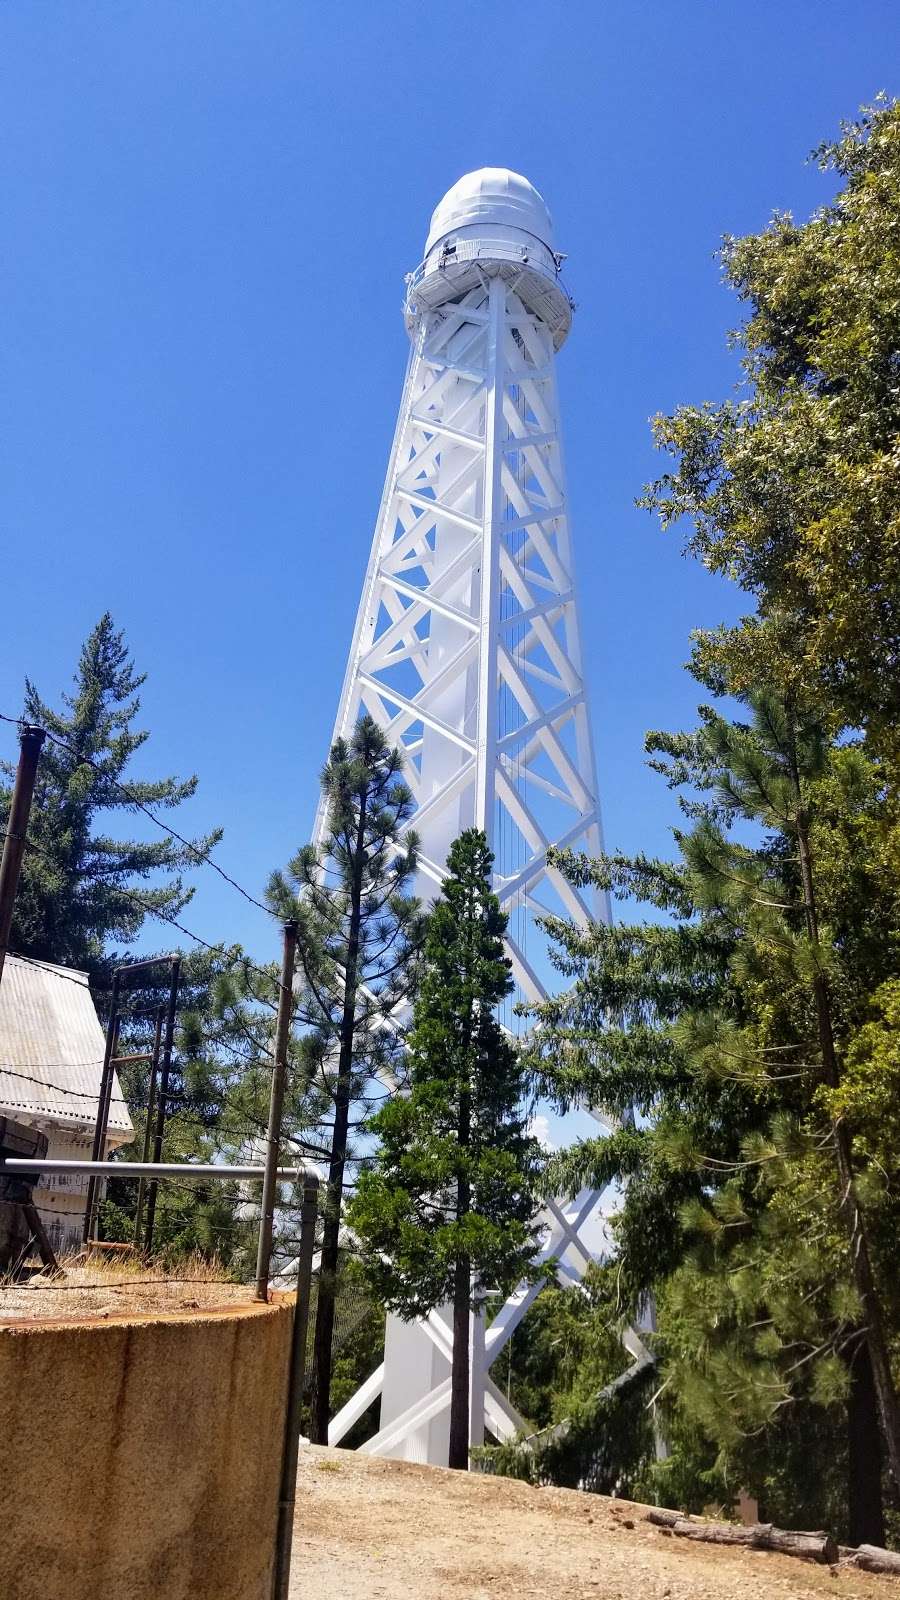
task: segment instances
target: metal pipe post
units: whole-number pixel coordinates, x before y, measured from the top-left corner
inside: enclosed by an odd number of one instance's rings
[[[287,921],[283,928],[283,951],[270,1101],[257,1262],[256,1293],[258,1300],[267,1300],[276,1192],[275,1171],[277,1167],[288,1062],[288,1047],[291,1023],[294,969],[298,928],[297,921]]]
[[[108,1112],[107,1092],[113,1076],[113,1060],[117,1043],[119,1024],[119,997],[121,978],[121,968],[114,969],[104,1055],[99,1092],[91,1159],[95,1161],[102,1159],[105,1153],[106,1116]],[[88,1185],[82,1236],[84,1244],[89,1243],[93,1232],[98,1190],[97,1179],[91,1175]]]
[[[317,1177],[307,1173],[304,1181],[297,1286],[293,1320],[288,1381],[272,1594],[272,1600],[288,1600],[293,1526],[295,1508],[300,1419],[306,1361],[306,1351],[319,1186]]]
[[[156,1118],[153,1145],[153,1163],[159,1164],[161,1159],[167,1108],[170,1070],[181,963],[180,957],[171,957],[170,990],[166,1014],[164,1045],[156,1111]],[[148,1187],[144,1246],[148,1253],[152,1250],[157,1192],[157,1183],[154,1178]]]
[[[152,1121],[155,1101],[165,1008],[159,1007],[156,1012],[154,1041],[150,1069],[142,1159],[144,1165],[149,1161]],[[145,1180],[141,1177],[137,1193],[133,1241],[136,1248],[140,1248],[145,1188]]]
[[[44,730],[27,724],[20,730],[20,752],[0,866],[0,982],[7,950],[21,865],[25,850],[27,830],[36,778],[39,757],[46,735]]]

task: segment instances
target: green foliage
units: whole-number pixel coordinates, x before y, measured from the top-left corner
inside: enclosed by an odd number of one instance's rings
[[[511,1402],[535,1431],[567,1418],[574,1407],[588,1400],[630,1363],[620,1339],[622,1319],[618,1306],[614,1268],[592,1266],[579,1287],[562,1287],[554,1281],[545,1286],[515,1331],[509,1344],[507,1360],[499,1360],[494,1378],[499,1382],[505,1371]]]
[[[619,1287],[632,1307],[649,1291],[657,1295],[667,1427],[687,1441],[677,1466],[650,1468],[647,1488],[692,1480],[697,1494],[748,1487],[774,1497],[778,1454],[793,1425],[808,1438],[829,1438],[830,1461],[847,1460],[839,1439],[849,1387],[848,1364],[865,1318],[842,1210],[832,1116],[852,1118],[855,1183],[867,1218],[880,1295],[892,1329],[900,1329],[900,1311],[891,1263],[898,1208],[882,1172],[893,1170],[896,1124],[887,1107],[895,1049],[893,999],[899,962],[897,879],[883,870],[897,846],[898,806],[879,765],[858,743],[830,743],[818,718],[790,713],[774,695],[757,693],[747,722],[727,721],[708,708],[693,736],[649,736],[655,763],[675,787],[690,786],[676,864],[560,858],[571,877],[666,905],[675,921],[578,929],[558,920],[551,925],[572,986],[538,1010],[532,1066],[563,1107],[581,1095],[607,1107],[623,1124],[610,1139],[588,1140],[553,1161],[546,1181],[571,1189],[616,1178],[627,1183],[617,1234]],[[830,1084],[822,1056],[815,993],[826,986],[840,1065],[839,1086]],[[818,938],[809,936],[798,852],[801,825],[814,865],[819,915]],[[778,1482],[778,1504],[808,1504],[796,1485]],[[840,1526],[830,1466],[829,1511]],[[802,1422],[786,1424],[786,1408]]]
[[[824,1109],[834,1117],[845,1117],[855,1130],[857,1147],[867,1156],[873,1170],[895,1190],[900,1180],[900,979],[892,978],[875,989],[871,997],[867,1018],[855,1032],[848,1047],[845,1068],[840,1085],[832,1090],[822,1089],[819,1097]]]
[[[803,224],[779,215],[762,235],[724,242],[724,276],[749,312],[734,340],[743,354],[744,393],[723,405],[685,406],[655,424],[656,439],[675,465],[644,494],[666,527],[687,520],[686,550],[738,583],[758,606],[739,626],[697,633],[691,670],[711,691],[750,706],[747,723],[703,708],[697,731],[648,737],[651,764],[677,792],[687,825],[676,832],[678,860],[556,858],[573,879],[650,906],[652,922],[585,930],[550,922],[568,992],[540,1009],[532,1063],[562,1107],[586,1097],[621,1120],[611,1141],[586,1141],[554,1162],[548,1180],[573,1187],[618,1176],[628,1186],[618,1229],[620,1288],[632,1305],[650,1288],[657,1294],[669,1459],[648,1469],[647,1488],[695,1507],[748,1486],[778,1521],[847,1529],[847,1374],[867,1323],[869,1347],[897,1357],[900,1303],[893,1263],[898,1216],[897,1121],[900,834],[897,797],[900,709],[900,481],[898,477],[900,302],[900,105],[880,103],[816,155],[842,182],[836,200]],[[885,1361],[879,1394],[891,1390]]]
[[[721,254],[725,280],[749,312],[733,340],[741,350],[746,395],[720,405],[684,406],[655,422],[656,442],[676,460],[675,468],[647,489],[643,503],[656,509],[665,527],[690,518],[686,547],[708,567],[735,579],[759,604],[738,626],[697,633],[693,670],[712,688],[748,691],[761,681],[777,682],[783,691],[815,692],[841,723],[869,728],[895,757],[900,702],[900,392],[897,351],[900,346],[900,104],[880,102],[816,152],[821,169],[836,171],[842,186],[834,201],[801,224],[780,213],[762,234],[726,240]]]
[[[373,1078],[403,1071],[403,1031],[382,1025],[406,995],[420,938],[418,905],[409,892],[416,869],[417,838],[408,826],[413,808],[412,795],[403,780],[400,751],[389,747],[373,719],[364,716],[349,741],[336,741],[322,775],[322,803],[326,810],[326,828],[322,847],[303,847],[284,870],[271,875],[266,898],[280,916],[298,920],[299,1020],[303,1027],[306,1069],[334,1098],[339,1072],[344,1071],[351,1100],[364,1098]]]
[[[580,1286],[563,1288],[556,1284],[547,1285],[517,1328],[509,1345],[506,1366],[507,1390],[512,1403],[529,1424],[526,1446],[521,1439],[472,1452],[485,1470],[538,1483],[553,1483],[605,1493],[630,1494],[635,1484],[642,1480],[654,1455],[654,1414],[648,1407],[653,1367],[632,1376],[632,1363],[622,1344],[623,1318],[619,1304],[616,1268],[609,1265],[591,1267]],[[502,1357],[494,1367],[494,1380],[500,1382],[505,1371]]]
[[[160,832],[147,839],[118,839],[104,828],[115,813],[136,813],[139,803],[164,812],[175,808],[195,793],[197,778],[138,780],[129,773],[130,763],[150,735],[134,727],[143,677],[136,672],[123,638],[107,612],[92,631],[81,650],[73,693],[63,695],[64,710],[56,713],[26,679],[23,717],[51,733],[41,754],[29,829],[34,848],[25,855],[15,909],[10,946],[24,954],[87,971],[104,985],[115,947],[133,943],[150,914],[162,919],[177,917],[193,895],[181,874],[221,838],[221,830],[185,844]],[[12,792],[0,789],[0,827],[5,824]],[[0,769],[11,780],[14,769],[4,762]]]
[[[267,892],[271,906],[299,923],[300,1005],[307,1084],[319,1085],[332,1102],[330,1125],[322,1127],[329,1153],[315,1331],[316,1372],[311,1433],[316,1442],[327,1442],[336,1279],[347,1164],[352,1155],[352,1137],[374,1103],[385,1096],[384,1082],[403,1080],[403,1039],[397,1009],[406,996],[419,950],[420,911],[409,891],[416,868],[416,836],[408,827],[413,808],[413,796],[401,777],[402,758],[370,716],[359,720],[349,740],[336,740],[321,779],[326,822],[322,844],[301,850],[284,873],[273,873]]]
[[[651,1363],[570,1404],[564,1421],[526,1439],[485,1447],[472,1453],[485,1469],[498,1475],[516,1477],[535,1484],[551,1484],[604,1494],[634,1495],[638,1484],[642,1485],[654,1452],[654,1416],[649,1401],[655,1371]]]
[[[366,1251],[366,1271],[379,1299],[410,1319],[453,1297],[459,1259],[470,1262],[478,1300],[486,1288],[508,1289],[529,1272],[535,1242],[533,1185],[540,1149],[527,1132],[526,1081],[514,1044],[501,1029],[494,1010],[512,986],[502,942],[506,920],[490,887],[491,856],[483,834],[471,829],[453,844],[441,893],[427,922],[422,969],[408,1042],[409,1095],[389,1101],[368,1123],[380,1146],[371,1168],[362,1173],[347,1217]]]

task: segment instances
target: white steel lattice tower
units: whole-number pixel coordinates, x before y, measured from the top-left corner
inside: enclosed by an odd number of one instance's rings
[[[345,736],[366,711],[405,752],[406,772],[417,806],[411,825],[420,837],[419,893],[426,903],[438,892],[450,843],[467,825],[484,828],[495,855],[495,887],[509,920],[507,947],[520,996],[542,998],[547,971],[534,918],[549,910],[586,922],[594,909],[546,858],[550,845],[601,848],[595,765],[582,670],[554,360],[569,332],[573,306],[560,281],[548,208],[527,179],[503,169],[487,168],[460,179],[435,210],[422,264],[408,280],[405,314],[412,345],[399,416],[335,730]],[[420,1325],[389,1318],[385,1363],[332,1424],[330,1438],[336,1443],[381,1391],[381,1430],[367,1449],[446,1464],[451,1336],[447,1317],[438,1311]],[[509,1437],[520,1421],[490,1380],[487,1370],[534,1295],[523,1288],[502,1309],[485,1336],[481,1319],[473,1320],[472,1442],[483,1436],[484,1418],[495,1435]],[[587,1195],[547,1210],[546,1250],[567,1282],[579,1279],[589,1258],[577,1232],[601,1197]]]

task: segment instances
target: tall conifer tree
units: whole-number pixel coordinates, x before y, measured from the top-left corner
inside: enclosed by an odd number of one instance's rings
[[[137,779],[128,769],[150,734],[135,727],[144,676],[137,673],[122,634],[106,612],[81,649],[73,694],[63,694],[63,711],[55,712],[30,680],[26,680],[23,718],[49,731],[41,756],[28,832],[35,849],[26,852],[14,914],[10,947],[26,955],[81,969],[101,979],[112,951],[134,941],[151,912],[176,918],[194,894],[181,875],[222,838],[221,829],[186,845],[160,831],[146,838],[118,839],[110,826],[117,813],[137,814],[139,804],[169,812],[194,795],[198,779]],[[8,814],[11,788],[0,790],[0,827]],[[0,769],[9,780],[14,770],[5,762]]]
[[[587,1142],[561,1158],[554,1176],[571,1187],[628,1178],[619,1233],[622,1282],[635,1300],[650,1287],[658,1293],[668,1392],[728,1455],[770,1480],[787,1437],[785,1407],[825,1438],[808,1407],[831,1414],[848,1401],[858,1441],[871,1370],[886,1458],[897,1471],[896,1393],[890,1358],[900,1313],[891,1265],[897,1201],[882,1178],[885,1154],[851,1118],[861,1082],[847,1095],[846,1068],[868,1018],[871,993],[897,973],[897,890],[885,867],[897,848],[898,812],[878,769],[858,745],[828,743],[817,720],[763,693],[753,696],[751,722],[734,724],[706,709],[698,734],[650,737],[655,763],[675,785],[694,789],[681,802],[693,825],[677,835],[682,859],[675,864],[617,857],[591,864],[570,856],[564,863],[576,882],[589,880],[651,902],[673,916],[673,926],[646,924],[582,930],[555,923],[572,989],[542,1008],[537,1042],[564,1101],[579,1095],[622,1112],[633,1102],[642,1117],[605,1141]],[[854,1508],[854,1532],[880,1518],[878,1473],[868,1486],[875,1505]],[[878,1456],[877,1433],[869,1427],[867,1454]],[[762,828],[760,838],[746,843],[747,822]]]
[[[416,837],[407,826],[413,810],[412,794],[402,779],[402,757],[368,715],[359,721],[350,739],[335,742],[321,780],[327,827],[321,847],[301,850],[286,873],[273,875],[267,897],[282,915],[295,915],[301,924],[298,945],[303,990],[299,1013],[307,1031],[304,1046],[309,1073],[317,1078],[333,1104],[333,1125],[322,1133],[329,1150],[313,1350],[314,1371],[311,1431],[314,1442],[327,1443],[336,1291],[347,1164],[353,1130],[352,1112],[357,1107],[359,1124],[391,1079],[402,1074],[402,1033],[397,1008],[406,995],[417,948],[419,909],[409,890],[416,866]]]
[[[513,984],[502,941],[507,920],[491,887],[492,857],[483,833],[471,828],[451,848],[446,879],[427,924],[422,971],[408,1043],[410,1095],[390,1101],[368,1124],[380,1142],[374,1168],[361,1174],[348,1217],[366,1249],[367,1272],[381,1301],[408,1319],[445,1302],[453,1302],[453,1328],[449,1466],[466,1470],[469,1456],[469,1311],[483,1303],[486,1287],[508,1290],[527,1272],[534,1253],[534,1185],[540,1149],[527,1131],[527,1078],[515,1047],[497,1019],[496,1009]]]

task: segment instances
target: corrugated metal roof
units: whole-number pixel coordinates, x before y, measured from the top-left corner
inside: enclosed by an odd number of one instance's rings
[[[6,957],[0,988],[0,1115],[45,1120],[65,1128],[93,1128],[97,1108],[105,1041],[89,989],[87,975],[67,968],[10,955]],[[109,1143],[126,1143],[134,1132],[117,1078],[114,1074],[109,1122]]]

